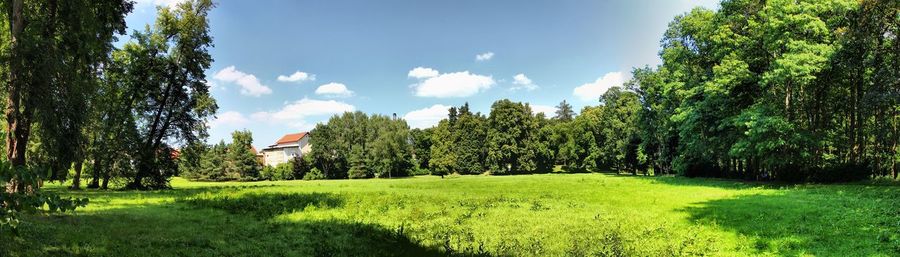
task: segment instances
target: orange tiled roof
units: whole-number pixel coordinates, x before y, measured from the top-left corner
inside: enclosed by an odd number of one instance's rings
[[[276,142],[276,144],[281,144],[298,142],[299,141],[309,133],[307,132],[300,132],[302,133],[287,134],[285,135]]]

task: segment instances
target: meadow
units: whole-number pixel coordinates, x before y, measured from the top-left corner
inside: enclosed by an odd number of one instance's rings
[[[872,256],[900,256],[900,186],[872,182],[840,185],[781,185],[676,177],[647,177],[604,174],[543,174],[514,176],[425,176],[396,179],[256,182],[190,182],[176,177],[172,190],[150,191],[69,191],[56,184],[46,187],[67,196],[90,197],[91,204],[73,214],[45,214],[26,217],[17,237],[0,240],[0,256]]]

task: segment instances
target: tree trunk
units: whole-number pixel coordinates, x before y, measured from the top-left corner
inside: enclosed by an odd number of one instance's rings
[[[92,171],[92,177],[91,181],[87,186],[87,188],[93,188],[95,189],[100,187],[100,183],[101,173],[105,169],[104,165],[104,161],[102,157],[100,156],[96,156],[94,162],[94,167]]]
[[[80,182],[83,165],[83,161],[76,161],[74,165],[74,169],[75,173],[73,177],[73,179],[71,189],[80,189]]]
[[[99,188],[105,190],[108,189],[108,184],[110,177],[110,169],[106,169],[102,174],[102,184]]]
[[[7,122],[6,132],[6,152],[7,158],[14,167],[23,166],[25,163],[25,148],[27,144],[28,134],[28,121],[22,114],[20,103],[23,86],[22,78],[19,76],[22,69],[19,43],[21,34],[24,30],[25,22],[23,15],[23,0],[12,0],[8,12],[10,31],[10,36],[9,51],[11,55],[8,69],[7,100],[5,113]],[[13,179],[7,183],[6,191],[12,193],[20,191],[20,185]]]

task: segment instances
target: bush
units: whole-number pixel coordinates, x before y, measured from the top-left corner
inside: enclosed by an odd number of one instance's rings
[[[302,157],[296,157],[293,161],[293,179],[303,179],[307,173],[309,173],[312,167],[312,160],[311,155],[306,154]]]
[[[325,176],[322,171],[317,168],[313,167],[303,178],[305,180],[316,180],[325,179]]]
[[[260,172],[260,178],[264,180],[278,181],[279,180],[291,180],[295,179],[294,174],[294,165],[293,160],[286,163],[281,163],[274,167],[266,165]]]
[[[427,175],[431,174],[431,171],[429,169],[420,167],[415,167],[412,171],[411,175],[415,176],[422,175]]]

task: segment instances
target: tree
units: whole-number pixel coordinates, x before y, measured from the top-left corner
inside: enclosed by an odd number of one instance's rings
[[[234,131],[232,134],[232,143],[228,146],[226,160],[225,159],[226,165],[225,174],[229,177],[233,179],[250,180],[254,180],[259,178],[260,163],[258,161],[255,154],[251,151],[252,145],[252,132],[245,130],[243,131]]]
[[[410,170],[413,166],[412,157],[412,146],[409,140],[409,128],[404,120],[380,115],[372,115],[369,120],[371,130],[367,131],[373,135],[371,140],[367,142],[368,150],[369,165],[376,177],[387,177],[406,176],[410,174]]]
[[[564,100],[556,107],[557,109],[555,113],[554,119],[565,122],[571,121],[575,116],[575,114],[573,110],[571,105]]]
[[[202,156],[200,166],[200,171],[196,178],[198,180],[220,181],[228,179],[227,172],[226,158],[228,151],[228,147],[223,140],[210,147]]]
[[[898,10],[896,1],[794,1],[723,1],[718,11],[696,9],[675,18],[664,35],[661,67],[635,69],[628,87],[639,94],[641,108],[638,114],[640,141],[637,157],[645,156],[657,174],[676,172],[687,175],[799,181],[812,180],[833,181],[836,176],[845,179],[896,173],[897,162],[897,60]],[[635,155],[629,153],[627,158],[630,163]]]
[[[164,144],[177,139],[192,142],[206,133],[205,119],[215,113],[217,107],[215,101],[210,95],[205,73],[213,60],[207,50],[213,44],[209,32],[207,14],[214,6],[211,0],[197,0],[182,3],[173,8],[160,8],[156,24],[142,32],[135,32],[132,37],[136,40],[127,44],[125,48],[133,48],[125,54],[136,54],[128,59],[132,61],[126,64],[132,72],[126,75],[131,82],[129,86],[140,88],[135,108],[136,125],[140,128],[140,141],[136,158],[136,171],[127,187],[137,189],[168,188],[168,178],[172,175],[159,168],[157,160],[169,154],[160,150],[168,147]]]
[[[487,120],[482,114],[470,113],[468,103],[464,104],[460,109],[452,129],[452,150],[454,154],[456,163],[453,170],[463,174],[479,174],[485,171],[484,162],[486,154],[486,150],[484,146],[487,131],[485,125]]]
[[[349,169],[347,173],[349,178],[351,179],[368,178],[372,177],[372,173],[367,164],[368,162],[366,154],[361,146],[353,145],[351,149],[348,160],[350,165]]]
[[[429,167],[433,175],[446,175],[454,172],[455,170],[457,158],[454,151],[452,127],[449,120],[445,119],[440,121],[434,128],[432,136],[432,144],[430,150],[430,156]]]
[[[532,171],[536,168],[533,157],[526,146],[529,139],[537,130],[537,124],[528,105],[504,99],[495,102],[492,106],[488,121],[487,146],[488,144],[487,162],[491,171],[501,174],[508,174],[520,172]]]
[[[205,144],[200,142],[196,142],[185,146],[185,147],[180,150],[178,158],[178,165],[179,175],[189,179],[199,179],[202,174],[201,171],[202,160],[207,151],[209,151],[208,146]]]
[[[347,112],[341,115],[334,115],[327,123],[318,125],[311,133],[311,140],[312,150],[310,154],[315,166],[329,178],[356,178],[405,176],[410,174],[410,170],[413,166],[413,143],[410,139],[409,128],[404,120],[382,115],[367,115],[361,112]]]
[[[413,143],[413,158],[416,162],[417,167],[420,169],[425,169],[429,167],[429,163],[431,155],[430,150],[433,143],[432,136],[434,128],[419,129],[418,128],[410,130],[410,138]]]
[[[108,58],[116,34],[123,34],[125,27],[124,17],[132,8],[132,3],[127,1],[35,1],[12,0],[0,2],[0,15],[8,26],[2,26],[0,38],[4,38],[0,50],[3,54],[0,63],[0,70],[5,73],[0,79],[4,85],[6,101],[5,111],[6,125],[6,159],[15,167],[26,165],[26,155],[33,130],[39,133],[42,144],[34,145],[42,149],[33,149],[46,154],[44,159],[38,161],[52,166],[51,178],[62,179],[63,173],[75,161],[77,169],[84,155],[82,131],[86,123],[89,100],[99,77],[97,71]],[[26,185],[17,183],[13,177],[7,190],[13,192],[22,190]]]
[[[311,156],[307,154],[306,155],[298,156],[294,158],[293,163],[293,172],[292,179],[303,179],[307,173],[311,172],[312,166],[311,164],[313,159],[309,157]]]

